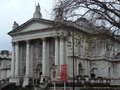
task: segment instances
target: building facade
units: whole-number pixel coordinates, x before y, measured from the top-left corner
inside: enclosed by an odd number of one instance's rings
[[[11,52],[10,52],[6,50],[2,50],[0,53],[0,80],[4,80],[9,79],[9,78],[11,75],[11,56],[12,56]]]
[[[66,64],[67,64],[67,75],[70,77],[74,76],[73,75],[73,63],[74,63],[74,72],[75,76],[89,76],[90,78],[91,73],[94,73],[96,78],[97,77],[110,78],[114,80],[115,79],[119,79],[120,75],[120,61],[119,57],[120,53],[120,45],[118,41],[115,39],[105,37],[110,35],[109,31],[108,33],[100,31],[105,28],[98,28],[98,30],[92,30],[94,29],[89,26],[91,26],[86,19],[80,20],[76,23],[69,22],[65,22],[61,23],[49,20],[43,19],[42,20],[42,15],[40,12],[40,8],[39,3],[36,7],[35,12],[32,19],[31,19],[19,26],[15,21],[14,23],[13,30],[8,33],[12,38],[12,45],[13,49],[12,54],[12,61],[11,74],[10,82],[15,83],[19,85],[21,81],[22,80],[23,80],[23,84],[24,86],[29,84],[29,80],[30,78],[39,79],[41,83],[44,76],[45,77],[51,77],[51,73],[54,69],[56,72],[56,77],[60,77],[61,65]],[[84,27],[87,25],[89,27]],[[73,58],[74,58],[74,62],[73,62]],[[120,85],[119,81],[116,83],[119,83]]]

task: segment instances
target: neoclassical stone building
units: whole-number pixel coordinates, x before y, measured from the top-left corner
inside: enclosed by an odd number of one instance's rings
[[[61,65],[63,64],[67,64],[67,73],[69,77],[73,77],[73,56],[74,58],[74,73],[75,75],[84,76],[86,75],[90,77],[91,72],[95,72],[94,73],[96,77],[111,78],[112,80],[117,79],[119,82],[120,73],[119,68],[120,70],[120,61],[119,57],[120,53],[120,43],[115,39],[113,39],[110,32],[103,32],[104,28],[100,28],[96,27],[97,30],[94,30],[94,26],[93,26],[85,19],[84,18],[77,21],[76,23],[68,22],[61,23],[49,20],[44,19],[42,18],[42,14],[40,12],[40,8],[39,3],[36,7],[35,12],[32,18],[21,25],[18,25],[15,21],[14,23],[13,30],[8,33],[12,38],[12,45],[13,49],[12,54],[12,64],[10,82],[14,82],[19,85],[21,79],[22,81],[23,79],[23,85],[28,85],[29,83],[29,78],[39,79],[46,76],[50,78],[52,69],[56,68],[56,77],[60,77],[60,73]],[[73,43],[74,45],[74,56],[73,53]],[[117,39],[120,36],[116,36]]]

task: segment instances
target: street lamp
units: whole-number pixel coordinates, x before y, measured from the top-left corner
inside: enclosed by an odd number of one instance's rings
[[[68,32],[68,37],[71,36],[72,36],[72,49],[73,61],[73,90],[76,89],[74,87],[75,81],[74,76],[75,78],[74,71],[74,60],[75,62],[74,55],[74,43],[75,45],[74,40],[74,30],[72,30],[70,34],[70,32]]]

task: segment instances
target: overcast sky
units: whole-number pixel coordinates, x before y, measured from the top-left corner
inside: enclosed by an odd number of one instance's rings
[[[54,5],[53,0],[0,0],[0,50],[10,50],[11,52],[11,38],[7,33],[12,30],[13,22],[16,21],[19,25],[25,22],[33,17],[33,14],[35,10],[35,3],[39,2],[41,9],[42,17],[46,19],[52,19],[52,17],[51,17],[53,5]]]

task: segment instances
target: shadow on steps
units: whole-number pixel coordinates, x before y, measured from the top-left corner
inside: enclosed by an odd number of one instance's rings
[[[33,88],[31,87],[27,87],[17,86],[14,84],[9,84],[9,85],[2,89],[0,90],[33,90]]]

